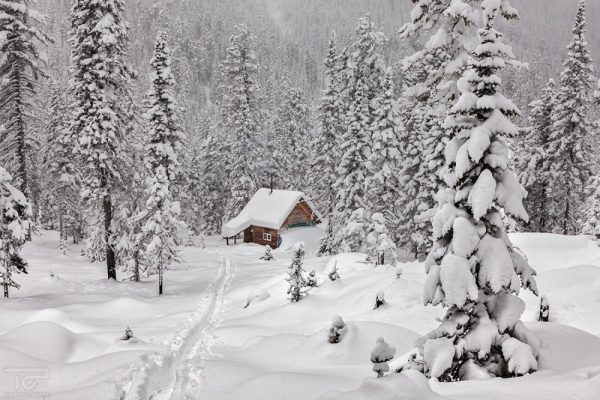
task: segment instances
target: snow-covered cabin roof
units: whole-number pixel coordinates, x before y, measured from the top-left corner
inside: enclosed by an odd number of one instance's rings
[[[243,231],[247,228],[253,225],[273,229],[279,229],[283,224],[296,205],[303,200],[308,204],[314,214],[320,219],[319,215],[305,194],[299,191],[273,190],[266,188],[261,188],[255,194],[244,208],[239,215],[222,226],[222,237],[232,237]]]

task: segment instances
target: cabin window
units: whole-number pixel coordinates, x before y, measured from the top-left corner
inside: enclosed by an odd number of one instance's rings
[[[263,240],[267,241],[271,241],[272,239],[272,238],[271,234],[267,232],[263,232]]]

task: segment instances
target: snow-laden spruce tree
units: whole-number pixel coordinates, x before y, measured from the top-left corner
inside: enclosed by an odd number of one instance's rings
[[[600,242],[600,176],[596,175],[589,179],[589,182],[585,192],[587,199],[584,206],[584,211],[582,215],[582,228],[581,233],[593,236],[597,242]]]
[[[154,54],[151,64],[152,70],[151,75],[152,87],[148,94],[148,109],[146,115],[148,122],[145,144],[145,154],[144,161],[148,172],[147,185],[148,199],[142,217],[145,221],[143,229],[146,257],[150,261],[149,272],[159,274],[159,294],[162,294],[162,283],[163,273],[177,257],[177,243],[176,236],[177,228],[182,225],[179,220],[180,204],[173,199],[172,188],[177,178],[180,163],[178,157],[184,137],[179,124],[177,103],[174,96],[175,81],[171,67],[171,56],[166,32],[162,31],[157,34]]]
[[[49,110],[51,115],[47,125],[47,142],[45,146],[44,167],[46,176],[45,189],[45,195],[42,201],[44,212],[51,212],[58,221],[61,246],[66,242],[69,235],[73,237],[73,242],[78,243],[82,234],[83,223],[82,218],[79,181],[73,151],[75,144],[72,135],[68,128],[65,100],[62,95],[61,88],[55,81],[52,86]]]
[[[321,240],[318,255],[328,255],[333,254],[335,245],[334,226],[335,194],[334,188],[337,178],[337,168],[340,162],[341,155],[339,149],[339,144],[345,128],[345,117],[342,106],[343,98],[342,77],[340,76],[339,59],[337,54],[336,33],[332,32],[326,57],[324,63],[326,69],[325,78],[325,88],[319,109],[318,122],[318,131],[311,145],[313,156],[311,161],[312,179],[311,187],[317,206],[327,214],[327,226],[324,235]]]
[[[275,126],[275,157],[278,161],[278,169],[277,173],[281,187],[285,189],[304,191],[308,190],[309,140],[310,135],[309,112],[305,93],[302,89],[286,85],[280,102],[277,108]]]
[[[498,14],[515,17],[518,13],[504,0],[483,0],[480,8],[472,5],[472,10],[481,16],[481,27],[478,33],[478,41],[469,58],[469,67],[458,82],[460,97],[449,113],[444,124],[451,139],[446,148],[446,168],[444,179],[447,187],[438,194],[439,207],[433,221],[435,243],[426,261],[427,277],[424,295],[425,304],[444,305],[448,310],[439,327],[421,339],[419,347],[420,359],[409,361],[409,366],[420,368],[427,376],[444,381],[451,381],[485,375],[502,377],[522,375],[538,368],[536,358],[539,349],[530,346],[528,331],[519,319],[526,304],[516,296],[522,286],[537,293],[533,271],[522,256],[514,249],[507,235],[503,212],[515,219],[528,220],[522,204],[524,191],[511,167],[507,140],[518,134],[518,129],[509,119],[518,113],[516,106],[502,95],[499,74],[503,67],[514,60],[511,48],[502,42],[502,34],[494,28]]]
[[[334,189],[336,193],[336,202],[333,221],[336,235],[334,249],[338,250],[342,240],[338,232],[347,231],[346,226],[349,222],[351,216],[357,209],[365,207],[367,200],[365,194],[365,179],[369,176],[367,161],[369,159],[372,145],[372,134],[371,129],[379,111],[376,100],[383,97],[383,85],[385,78],[385,66],[379,51],[384,39],[383,34],[376,30],[371,18],[367,16],[359,19],[359,24],[356,30],[356,37],[351,47],[349,56],[346,50],[340,56],[340,65],[345,66],[340,72],[341,101],[340,110],[344,112],[345,120],[345,130],[340,139],[341,160],[337,170],[337,179]]]
[[[311,161],[312,179],[312,190],[317,207],[328,215],[333,211],[334,203],[332,188],[336,181],[337,177],[336,169],[339,164],[340,156],[338,142],[344,131],[344,117],[341,113],[341,84],[337,66],[338,58],[335,32],[332,32],[329,42],[328,52],[324,61],[325,71],[325,88],[319,105],[318,124],[318,130],[311,145],[313,156]]]
[[[369,102],[365,95],[362,82],[359,82],[354,95],[355,99],[351,107],[349,125],[347,130],[342,137],[340,149],[343,153],[339,167],[337,168],[338,178],[334,187],[336,194],[336,205],[333,223],[337,230],[334,248],[338,250],[344,241],[343,235],[352,219],[351,216],[359,209],[363,209],[365,196],[366,162],[369,156],[371,144],[370,129],[371,122],[369,118]],[[358,251],[359,245],[351,251]],[[359,221],[355,219],[354,224]]]
[[[417,178],[422,159],[422,152],[420,140],[420,126],[423,112],[417,107],[418,102],[409,97],[404,96],[398,100],[401,111],[401,119],[403,128],[401,132],[402,154],[402,163],[398,179],[402,188],[395,202],[396,217],[394,221],[395,229],[394,236],[399,247],[407,249],[417,255],[422,253],[422,249],[418,245],[422,234],[417,228],[416,217],[419,213],[417,199],[420,189],[420,182]]]
[[[304,243],[300,242],[295,245],[293,257],[288,272],[288,278],[285,278],[289,284],[289,287],[287,293],[291,302],[297,302],[301,300],[304,295],[306,295],[307,280],[305,276],[305,272],[303,268],[303,259],[305,254]]]
[[[40,79],[46,77],[46,57],[44,50],[50,39],[39,29],[44,23],[45,17],[31,7],[33,0],[8,0],[0,2],[0,79],[0,112],[2,116],[3,130],[0,140],[0,160],[14,176],[14,183],[27,197],[31,195],[30,181],[33,177],[34,152],[38,151],[31,129],[39,109],[36,98]]]
[[[224,198],[228,197],[224,190],[223,183],[226,178],[223,171],[222,158],[217,141],[217,137],[214,132],[210,132],[201,146],[199,156],[194,163],[194,168],[198,168],[198,198],[194,201],[198,201],[202,204],[199,208],[199,214],[200,231],[209,234],[214,234],[219,233],[223,222],[224,208]]]
[[[549,139],[554,128],[552,119],[556,105],[556,91],[554,82],[551,78],[543,91],[540,99],[532,102],[529,118],[530,124],[518,146],[517,153],[517,167],[521,183],[528,193],[527,197],[524,201],[524,206],[528,210],[529,220],[524,226],[532,232],[545,232],[552,231],[552,227],[548,225],[547,217],[548,209],[548,181],[553,179],[549,172],[550,164],[546,162],[546,153]]]
[[[253,49],[254,38],[246,25],[241,24],[234,27],[234,32],[230,39],[230,44],[226,51],[226,56],[221,66],[221,89],[222,95],[220,115],[221,141],[221,151],[225,158],[224,170],[227,175],[227,181],[226,185],[232,193],[231,198],[227,206],[227,217],[235,217],[246,204],[256,189],[260,173],[257,163],[261,158],[258,137],[261,125],[258,97],[257,73],[258,67],[255,53]]]
[[[32,224],[32,212],[30,204],[22,192],[16,188],[11,183],[12,177],[4,168],[0,167],[0,280],[3,287],[4,297],[9,298],[9,288],[20,288],[20,286],[14,279],[14,275],[20,273],[27,273],[27,263],[19,254],[22,247],[26,240]]]
[[[382,96],[376,99],[376,117],[371,126],[371,135],[372,139],[371,152],[367,161],[368,171],[368,176],[365,183],[366,187],[366,202],[370,214],[380,214],[384,219],[384,223],[387,229],[392,229],[395,225],[395,201],[402,189],[398,179],[402,162],[400,137],[402,128],[396,101],[394,97],[394,87],[392,70],[388,68],[384,79]]]
[[[564,64],[552,119],[553,127],[545,151],[545,161],[550,178],[547,184],[547,203],[548,225],[553,231],[565,234],[576,234],[580,228],[578,224],[585,186],[592,173],[592,165],[593,154],[590,141],[594,133],[594,127],[589,119],[590,107],[592,99],[593,66],[585,36],[586,19],[585,14],[585,0],[580,0],[578,4],[575,23],[573,30],[573,41],[569,44],[567,58]]]
[[[108,278],[116,280],[116,260],[113,246],[114,234],[112,227],[114,202],[130,162],[125,134],[127,124],[124,106],[131,101],[130,92],[132,74],[126,62],[128,37],[123,0],[74,0],[70,14],[71,24],[72,61],[73,75],[69,85],[73,100],[73,113],[70,128],[76,142],[75,152],[81,161],[81,177],[82,195],[88,202],[88,210],[87,217],[90,222],[97,221],[102,225],[91,228],[103,237],[91,237],[92,242],[102,243],[105,248]],[[102,217],[98,218],[97,212],[102,212]]]
[[[432,245],[431,220],[437,207],[436,195],[443,183],[439,173],[444,164],[444,151],[447,135],[443,125],[447,112],[451,108],[457,97],[456,83],[467,66],[468,52],[472,46],[475,21],[474,15],[463,11],[470,10],[470,5],[461,1],[443,0],[417,0],[411,15],[411,21],[403,26],[399,32],[401,38],[411,38],[426,30],[434,32],[423,48],[412,55],[404,59],[402,69],[405,87],[400,101],[404,125],[403,136],[404,150],[403,155],[404,161],[400,177],[403,189],[398,198],[396,207],[399,214],[398,228],[396,235],[399,245],[413,251],[416,255],[427,253]]]

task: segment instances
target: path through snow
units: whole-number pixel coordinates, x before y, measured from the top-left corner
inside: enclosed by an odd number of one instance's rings
[[[226,289],[232,277],[232,269],[230,259],[223,257],[217,275],[203,294],[199,310],[190,317],[184,327],[177,332],[167,350],[145,356],[123,375],[118,390],[119,394],[116,398],[123,400],[174,400],[195,399],[201,380],[201,376],[213,339],[211,332],[217,324],[225,301]]]

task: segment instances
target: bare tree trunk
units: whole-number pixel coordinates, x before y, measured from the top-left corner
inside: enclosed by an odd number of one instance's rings
[[[114,250],[111,243],[112,235],[111,227],[112,219],[112,203],[110,195],[106,195],[103,200],[104,220],[104,235],[106,246],[106,253],[107,271],[108,279],[112,279],[116,280],[116,262]]]
[[[566,205],[564,217],[563,226],[563,234],[566,235],[568,234],[568,221],[570,210],[570,199],[569,201],[570,193],[570,189],[568,189],[566,195]]]
[[[159,266],[159,296],[163,294],[163,270],[162,266]]]
[[[5,282],[3,286],[4,286],[4,296],[5,298],[9,298],[9,287],[7,283]]]

